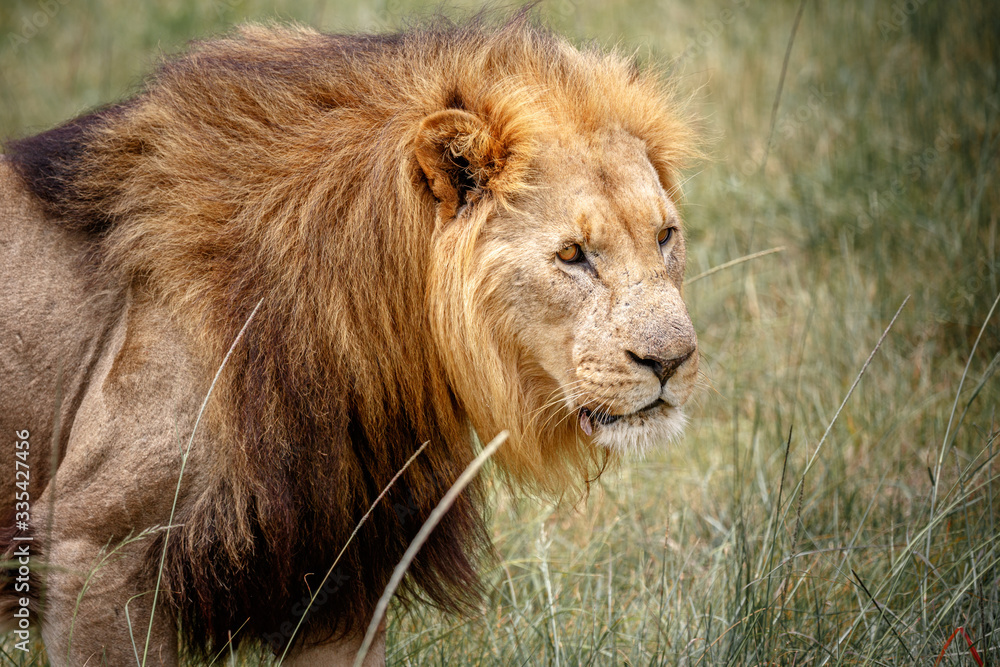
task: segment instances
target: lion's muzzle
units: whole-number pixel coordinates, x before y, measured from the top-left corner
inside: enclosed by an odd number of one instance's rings
[[[601,324],[588,329],[589,335],[577,339],[575,402],[579,427],[585,436],[594,436],[596,444],[624,451],[639,452],[654,444],[676,437],[683,425],[682,409],[694,387],[699,358],[695,331],[678,289],[671,284],[643,281],[629,285],[617,292],[609,290],[603,308],[597,303],[591,314],[592,322]]]

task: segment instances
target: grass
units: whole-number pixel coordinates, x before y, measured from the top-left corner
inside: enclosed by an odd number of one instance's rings
[[[686,295],[700,338],[705,383],[690,409],[691,425],[684,441],[600,479],[584,503],[558,508],[496,489],[494,535],[502,559],[488,575],[495,588],[477,616],[460,620],[424,607],[390,616],[388,658],[393,664],[712,665],[934,665],[950,637],[941,665],[977,665],[961,627],[986,665],[1000,662],[1000,576],[997,519],[1000,514],[998,387],[1000,312],[987,316],[1000,291],[1000,68],[1000,6],[989,2],[806,3],[791,51],[770,145],[772,108],[798,2],[551,0],[540,8],[553,25],[573,38],[635,50],[639,58],[671,63],[671,73],[693,92],[710,138],[713,160],[694,170],[685,194],[690,277],[745,255],[780,246],[785,250],[719,271],[689,285]],[[156,56],[247,17],[278,16],[334,30],[395,26],[415,3],[183,1],[134,6],[119,1],[67,0],[25,42],[11,41],[44,2],[7,2],[0,13],[0,136],[22,135],[128,93]],[[44,655],[16,656],[9,641],[0,645],[0,662],[44,665]],[[909,298],[848,400],[844,400],[894,314]],[[223,661],[256,665],[256,655],[222,657]]]

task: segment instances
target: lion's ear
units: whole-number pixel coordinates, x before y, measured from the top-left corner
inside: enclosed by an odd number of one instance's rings
[[[504,160],[502,147],[489,131],[488,126],[477,116],[459,109],[448,109],[431,114],[422,121],[417,137],[415,147],[416,157],[434,195],[441,204],[440,215],[442,220],[449,220],[465,202],[471,192],[487,189],[490,181],[502,170]]]

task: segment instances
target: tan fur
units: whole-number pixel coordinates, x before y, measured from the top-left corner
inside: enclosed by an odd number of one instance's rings
[[[497,459],[514,484],[555,494],[580,485],[621,453],[638,451],[678,434],[697,368],[696,340],[681,298],[685,246],[676,204],[677,170],[693,153],[691,132],[658,76],[615,54],[579,50],[529,23],[524,13],[501,26],[478,21],[384,37],[325,36],[305,28],[245,27],[229,38],[197,44],[188,55],[167,62],[134,100],[11,147],[12,163],[32,196],[2,167],[0,225],[18,244],[3,264],[17,288],[0,297],[0,317],[25,323],[23,335],[0,339],[0,359],[13,354],[3,398],[22,402],[3,428],[32,428],[45,458],[59,360],[63,360],[63,433],[57,477],[35,487],[59,518],[40,542],[60,565],[83,570],[105,547],[167,521],[179,465],[178,440],[185,441],[212,376],[257,302],[262,305],[222,373],[186,472],[174,533],[129,543],[97,579],[92,613],[68,650],[65,635],[80,580],[55,574],[47,639],[78,657],[123,649],[122,602],[150,588],[166,540],[165,596],[169,611],[216,643],[249,612],[248,634],[281,647],[280,621],[254,617],[255,599],[272,606],[260,614],[288,613],[309,585],[302,577],[330,563],[361,513],[416,447],[431,442],[345,556],[350,593],[317,613],[308,638],[355,641],[398,554],[434,504],[473,456],[470,427],[485,441],[505,429],[512,433]],[[474,486],[455,507],[415,563],[412,582],[441,604],[459,607],[475,582],[473,565],[484,544],[480,489]],[[566,264],[555,253],[574,242],[586,251],[587,264]],[[168,620],[156,634],[162,656],[175,650]],[[45,268],[29,274],[10,269],[29,258]],[[233,598],[220,606],[212,591],[228,582]],[[144,595],[129,604],[139,617],[149,614]],[[283,567],[288,571],[259,591],[256,584]],[[675,231],[663,248],[655,239],[667,226]],[[34,348],[17,342],[32,332]]]

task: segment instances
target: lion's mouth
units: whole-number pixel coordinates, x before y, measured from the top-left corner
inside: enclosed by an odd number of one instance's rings
[[[598,411],[595,412],[585,407],[580,409],[579,414],[579,424],[581,429],[587,436],[591,436],[596,425],[607,426],[612,424],[624,418],[640,415],[650,412],[666,404],[663,400],[659,398],[640,409],[624,415],[613,415]]]

